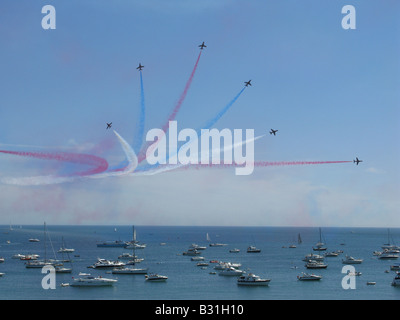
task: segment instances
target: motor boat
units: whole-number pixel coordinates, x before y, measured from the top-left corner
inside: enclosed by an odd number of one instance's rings
[[[397,250],[384,250],[379,256],[378,254],[378,259],[387,260],[394,260],[399,258],[399,256]]]
[[[259,249],[254,246],[250,246],[247,248],[247,252],[250,253],[257,253],[261,252],[261,249]]]
[[[162,282],[167,280],[168,278],[169,277],[157,274],[150,274],[145,276],[145,280],[151,282]]]
[[[241,264],[239,263],[224,262],[220,262],[213,268],[216,270],[223,270],[227,268],[231,267],[236,269],[241,267]]]
[[[148,269],[146,268],[115,268],[112,270],[112,274],[147,274]]]
[[[308,269],[325,269],[329,266],[328,265],[323,263],[324,262],[314,261],[316,260],[311,260],[307,262],[305,266]]]
[[[311,253],[307,255],[306,255],[304,259],[302,260],[306,262],[307,262],[311,260],[316,261],[323,261],[324,259],[324,257],[323,256]]]
[[[400,274],[398,273],[397,273],[395,278],[393,280],[391,285],[394,286],[400,286]]]
[[[322,279],[322,276],[317,275],[313,274],[302,273],[299,277],[298,275],[297,278],[299,281],[318,281]]]
[[[346,258],[344,259],[342,259],[342,263],[345,264],[361,264],[363,261],[363,259],[356,259],[350,256],[346,256]]]
[[[104,259],[99,258],[97,262],[92,266],[91,267],[96,269],[97,268],[107,268],[124,267],[125,265],[126,264],[122,262],[117,260],[118,261],[112,261]]]
[[[202,250],[206,250],[207,247],[205,246],[200,246],[196,244],[192,244],[189,248],[190,249]]]
[[[88,275],[90,276],[86,276],[79,278],[74,278],[72,284],[71,282],[70,286],[77,287],[88,287],[107,286],[111,286],[113,285],[118,281],[115,279],[104,278],[100,276],[99,277],[95,277]]]
[[[237,269],[236,269],[232,267],[228,267],[220,271],[219,274],[221,276],[241,276],[244,272],[244,271]]]
[[[249,275],[242,275],[238,278],[237,283],[238,285],[247,286],[268,286],[270,281],[272,280],[268,279],[263,279],[258,276],[251,273],[247,274]]]
[[[232,253],[238,253],[241,251],[239,249],[235,248],[234,249],[230,249],[229,252]]]

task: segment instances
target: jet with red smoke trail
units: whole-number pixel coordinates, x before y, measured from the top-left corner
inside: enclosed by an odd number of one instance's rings
[[[360,162],[363,162],[363,160],[359,160],[357,156],[355,161],[354,159],[353,162],[354,164],[355,162],[357,166]]]
[[[207,47],[204,42],[200,45],[199,44],[200,50],[202,50],[206,47]]]

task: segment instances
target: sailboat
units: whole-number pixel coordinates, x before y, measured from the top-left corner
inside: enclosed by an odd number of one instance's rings
[[[135,268],[135,265],[137,261],[142,261],[136,257],[135,251],[138,247],[138,242],[136,239],[136,232],[134,226],[133,227],[133,238],[129,246],[125,247],[131,249],[132,249],[132,260],[127,263],[129,265],[134,266],[132,267],[114,268],[112,271],[113,274],[147,274],[148,268]]]
[[[328,249],[325,247],[325,243],[322,242],[322,235],[321,228],[319,228],[320,238],[319,242],[315,245],[317,246],[312,248],[314,249],[312,250],[317,251],[325,251]]]
[[[396,244],[391,244],[390,239],[392,238],[390,234],[390,229],[388,229],[388,242],[382,246],[382,249],[385,250],[400,250],[400,246],[394,245]],[[393,239],[392,240],[393,242]]]

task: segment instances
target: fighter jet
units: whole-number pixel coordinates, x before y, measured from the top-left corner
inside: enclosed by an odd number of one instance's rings
[[[363,161],[358,159],[358,157],[356,157],[356,160],[353,160],[353,163],[356,163],[357,166],[360,162],[364,162]]]
[[[252,80],[250,80],[246,82],[245,81],[245,85],[246,87],[250,85],[251,86],[252,86],[251,83]]]
[[[136,69],[138,69],[140,72],[142,70],[144,66],[140,65],[142,64],[140,62],[139,65]]]
[[[203,50],[203,48],[207,47],[204,43],[204,41],[200,46],[199,44],[200,50]]]
[[[106,130],[109,129],[111,129],[112,125],[112,122],[108,123],[107,124]]]
[[[270,134],[273,134],[275,136],[277,131],[279,130],[277,130],[271,129]]]

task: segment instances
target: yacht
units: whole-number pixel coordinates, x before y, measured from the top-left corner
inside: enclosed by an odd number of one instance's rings
[[[145,280],[151,282],[162,282],[167,280],[168,278],[169,277],[157,274],[150,274],[145,276]]]
[[[219,272],[219,275],[222,276],[241,276],[244,272],[244,271],[237,269],[236,269],[232,267],[227,267]]]
[[[342,259],[342,263],[345,264],[361,264],[363,261],[363,259],[356,259],[350,256],[346,256],[346,259]]]
[[[188,251],[182,253],[183,255],[194,256],[201,254],[201,252],[196,249],[188,249]]]
[[[307,262],[311,260],[316,261],[323,261],[324,259],[324,257],[323,256],[311,253],[307,255],[306,255],[304,259],[302,260],[306,262]]]
[[[310,261],[306,263],[305,267],[308,269],[323,269],[327,268],[328,265],[323,263],[323,262],[316,261],[310,260]]]
[[[330,253],[325,253],[324,256],[327,257],[336,257],[340,254],[337,252],[328,252]]]
[[[322,279],[322,276],[317,275],[313,274],[302,273],[299,277],[298,275],[297,278],[299,281],[318,281]]]
[[[195,256],[191,258],[191,261],[204,261],[205,258],[200,256]]]
[[[213,268],[216,270],[223,270],[231,267],[236,269],[241,267],[241,264],[239,263],[224,262],[220,262]]]
[[[247,286],[268,286],[270,281],[272,280],[268,279],[263,279],[258,276],[251,273],[247,275],[242,275],[238,278],[237,283],[238,285]]]
[[[126,264],[120,261],[112,261],[104,259],[99,258],[97,262],[92,266],[90,267],[95,268],[107,268],[124,267],[125,265]]]
[[[390,268],[392,271],[400,271],[400,265],[398,264],[396,265],[391,265]]]
[[[254,246],[250,246],[247,248],[247,252],[250,253],[257,253],[261,252],[261,249],[259,249]]]
[[[189,248],[190,249],[202,250],[206,250],[207,247],[205,246],[200,246],[196,244],[192,244]]]
[[[117,281],[118,280],[112,279],[104,278],[100,276],[99,277],[95,277],[88,275],[90,276],[86,276],[79,278],[74,278],[72,284],[71,282],[70,286],[77,287],[89,287],[106,286],[110,286],[114,285]]]
[[[211,243],[211,239],[210,238],[208,232],[206,236],[207,241],[209,241],[210,242],[209,245],[211,247],[218,247],[225,246],[228,244],[220,243]]]
[[[238,253],[241,251],[239,249],[235,248],[234,249],[230,249],[229,252],[232,253]]]
[[[67,268],[62,266],[56,266],[55,268],[55,272],[58,273],[71,273],[72,271],[72,269],[71,268]]]
[[[27,241],[31,242],[40,242],[40,240],[35,238],[32,238]]]
[[[393,260],[398,259],[399,257],[398,253],[397,255],[397,250],[391,251],[393,250],[387,250],[387,249],[385,250],[379,256],[378,254],[378,259]]]
[[[113,274],[147,274],[148,269],[146,268],[114,268],[112,271]]]
[[[394,286],[400,286],[400,275],[398,272],[393,280],[391,285]]]

